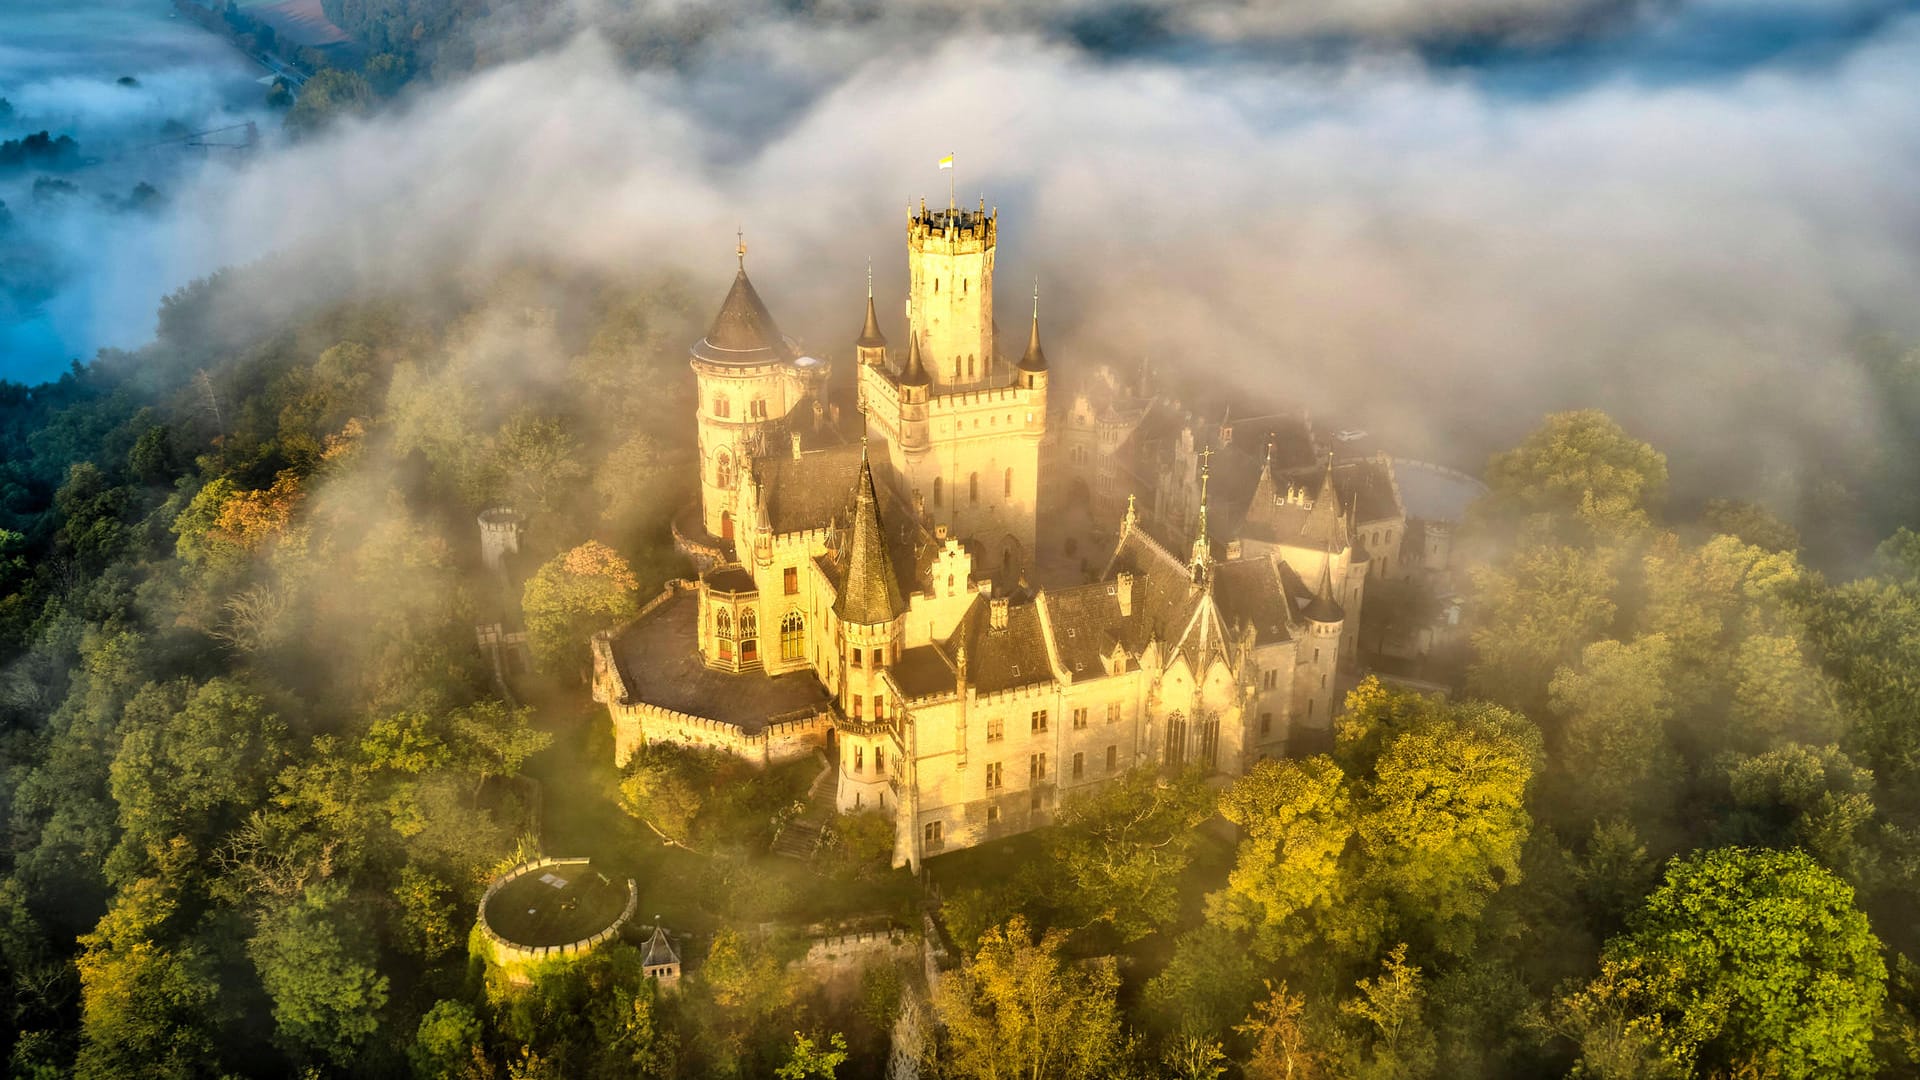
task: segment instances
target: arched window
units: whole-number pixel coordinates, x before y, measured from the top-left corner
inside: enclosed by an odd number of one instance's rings
[[[781,625],[781,660],[792,661],[803,659],[805,654],[805,625],[803,615],[798,611],[790,611],[783,619]]]
[[[730,402],[725,396],[716,395],[713,401],[712,411],[717,418],[728,418],[730,414]]]
[[[978,481],[978,473],[971,473],[969,477],[969,498],[970,504],[977,504],[979,500]]]
[[[969,354],[967,358],[967,373],[968,377],[973,377],[976,372],[975,363],[976,359],[973,354]]]
[[[933,503],[936,507],[943,505],[943,483],[942,478],[936,477],[933,480],[932,489]]]
[[[956,356],[954,359],[955,365],[955,376],[956,380],[962,377],[962,362],[960,357]]]
[[[1010,498],[1013,493],[1013,478],[1014,476],[1012,468],[1007,468],[1005,472],[1004,487],[1004,494]]]
[[[740,655],[742,660],[748,662],[757,661],[757,615],[751,608],[742,612],[739,623]]]
[[[734,657],[733,627],[730,613],[725,609],[720,609],[715,612],[716,650],[718,658],[724,662],[731,662]]]
[[[734,480],[733,464],[727,451],[723,449],[716,455],[715,478],[716,486],[725,489],[729,489],[733,486]]]

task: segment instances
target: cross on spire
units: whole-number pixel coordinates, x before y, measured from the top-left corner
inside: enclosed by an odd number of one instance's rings
[[[742,225],[736,229],[737,243],[737,248],[736,252],[739,269],[744,270],[744,258],[747,251],[747,247],[744,241],[744,230]]]

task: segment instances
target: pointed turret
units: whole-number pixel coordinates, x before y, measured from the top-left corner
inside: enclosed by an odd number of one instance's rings
[[[924,387],[930,385],[931,380],[922,359],[918,335],[911,335],[907,362],[899,377],[899,381],[902,386]]]
[[[691,349],[695,358],[715,363],[743,365],[770,363],[787,358],[789,351],[786,341],[751,282],[742,265],[706,336]]]
[[[865,318],[862,330],[855,344],[863,363],[878,363],[884,360],[887,342],[878,325],[872,283],[872,269],[870,261],[867,273],[867,292]]]
[[[1319,489],[1300,527],[1299,539],[1333,552],[1345,550],[1350,542],[1344,513],[1339,504],[1334,481],[1333,455],[1329,453]]]
[[[1047,365],[1039,334],[1037,310],[1037,289],[1036,291],[1035,305],[1030,328],[1030,334],[1026,349],[1018,365],[1023,372],[1039,372],[1047,370]]]
[[[850,538],[843,554],[843,575],[840,591],[835,603],[835,611],[843,623],[862,625],[889,623],[906,610],[886,547],[878,516],[877,495],[869,461],[863,450]]]
[[[1340,623],[1345,619],[1344,611],[1333,596],[1330,566],[1331,562],[1330,555],[1323,564],[1323,571],[1315,595],[1304,611],[1305,617],[1315,622],[1326,624]]]

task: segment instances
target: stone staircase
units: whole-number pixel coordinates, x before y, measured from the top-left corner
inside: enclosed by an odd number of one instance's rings
[[[775,839],[771,850],[776,854],[803,860],[811,859],[819,843],[824,827],[838,811],[834,767],[821,755],[816,755],[822,767],[809,789],[806,800],[806,811],[787,822]]]

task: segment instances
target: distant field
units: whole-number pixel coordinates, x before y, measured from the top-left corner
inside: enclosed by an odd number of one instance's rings
[[[285,41],[299,47],[320,48],[350,42],[349,36],[327,18],[322,9],[321,0],[237,0],[237,5],[250,16],[268,25]]]

